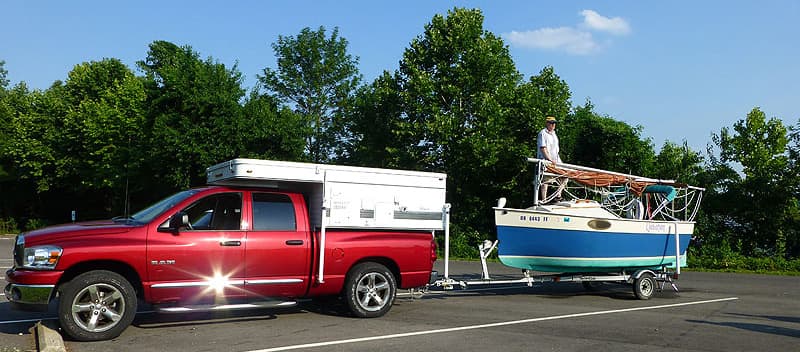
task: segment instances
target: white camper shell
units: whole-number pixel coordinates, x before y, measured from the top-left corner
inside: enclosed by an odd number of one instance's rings
[[[448,233],[449,205],[445,203],[446,174],[439,173],[291,162],[254,159],[234,159],[207,168],[207,184],[214,185],[246,186],[298,192],[305,195],[308,202],[310,226],[320,230],[320,247],[325,248],[325,228],[376,230],[380,229],[399,230],[425,230],[430,231],[443,230]],[[323,281],[323,265],[319,265],[319,282]],[[324,251],[320,251],[320,264],[324,263]]]
[[[425,172],[344,166],[251,159],[234,159],[207,168],[207,183],[213,185],[243,186],[289,190],[304,194],[308,198],[312,228],[322,228],[323,210],[326,228],[374,229],[437,230],[443,230],[443,211],[445,203],[446,174]]]

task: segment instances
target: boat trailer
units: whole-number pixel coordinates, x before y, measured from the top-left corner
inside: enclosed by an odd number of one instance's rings
[[[486,240],[479,246],[482,275],[481,279],[465,280],[459,280],[449,277],[449,258],[445,258],[445,266],[444,277],[434,281],[425,289],[456,290],[454,289],[468,290],[472,287],[487,287],[495,285],[507,286],[512,285],[524,285],[532,288],[536,284],[556,282],[579,282],[588,290],[595,290],[597,282],[610,282],[632,285],[634,294],[638,299],[647,300],[656,292],[662,292],[668,283],[675,292],[679,291],[675,282],[678,278],[678,272],[668,270],[665,266],[658,270],[635,268],[614,273],[567,273],[535,275],[533,271],[522,269],[522,278],[512,279],[493,279],[488,272],[487,259],[491,253],[496,248],[498,241],[493,241]]]

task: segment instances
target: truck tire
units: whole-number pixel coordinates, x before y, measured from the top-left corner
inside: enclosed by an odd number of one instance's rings
[[[365,318],[371,318],[383,316],[389,311],[395,298],[396,290],[396,281],[394,275],[383,265],[372,262],[368,262],[358,264],[350,270],[347,277],[344,297],[350,310],[356,317]]]
[[[131,284],[122,276],[114,272],[102,270],[97,270],[84,273],[64,284],[60,290],[61,295],[58,310],[58,315],[61,328],[71,338],[78,341],[94,341],[111,339],[120,335],[131,323],[134,319],[137,307],[137,300],[135,292]]]

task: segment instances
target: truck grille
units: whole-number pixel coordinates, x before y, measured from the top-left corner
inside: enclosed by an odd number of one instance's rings
[[[24,235],[20,234],[16,236],[15,246],[13,251],[14,265],[16,267],[22,267],[23,263],[24,249]]]

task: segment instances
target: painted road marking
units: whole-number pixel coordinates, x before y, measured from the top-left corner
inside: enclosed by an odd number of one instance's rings
[[[248,352],[270,352],[292,350],[330,346],[398,338],[426,335],[487,328],[536,322],[598,315],[660,309],[693,305],[713,303],[736,300],[739,298],[736,297],[673,304],[653,306],[601,311],[562,315],[528,319],[484,324],[432,330],[377,336],[330,341],[314,343],[286,346],[257,350],[253,350]]]

